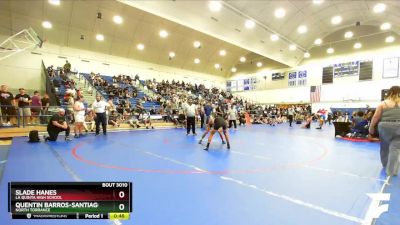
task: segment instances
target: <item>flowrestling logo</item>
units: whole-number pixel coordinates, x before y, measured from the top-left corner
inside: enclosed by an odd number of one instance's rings
[[[371,225],[374,219],[378,219],[381,215],[389,210],[389,204],[379,204],[383,201],[389,201],[390,199],[390,194],[388,193],[369,193],[371,194],[367,194],[372,200],[372,202],[369,208],[365,218],[364,225]]]

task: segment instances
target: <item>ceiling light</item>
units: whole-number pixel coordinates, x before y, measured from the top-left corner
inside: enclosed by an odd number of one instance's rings
[[[394,42],[395,38],[392,36],[388,36],[387,38],[386,36],[385,42],[390,43]]]
[[[274,13],[276,18],[281,18],[285,16],[286,14],[286,13],[285,9],[281,8],[277,8],[279,9],[276,9]]]
[[[297,46],[293,44],[292,43],[289,47],[289,50],[293,51],[297,49]]]
[[[270,37],[271,41],[275,41],[279,40],[279,36],[276,34],[272,34]]]
[[[43,21],[42,24],[43,27],[47,29],[51,29],[52,27],[52,26],[51,22],[47,21]]]
[[[331,47],[329,48],[328,48],[326,52],[329,54],[330,54],[334,53],[334,49]]]
[[[335,16],[331,18],[331,23],[334,25],[340,24],[342,21],[342,17],[338,15],[339,16]]]
[[[226,55],[226,51],[224,50],[220,50],[219,53],[220,56],[225,56]]]
[[[199,64],[200,63],[200,59],[196,58],[194,59],[194,63]]]
[[[345,38],[348,39],[353,37],[353,32],[349,31],[347,31],[344,35]]]
[[[220,68],[220,64],[216,64],[213,66],[217,69],[219,69]]]
[[[98,34],[97,33],[96,38],[98,41],[103,41],[104,39],[104,35],[100,34]]]
[[[303,25],[299,26],[297,29],[298,33],[302,34],[307,32],[308,29],[307,26]]]
[[[310,53],[309,52],[305,52],[304,55],[305,58],[309,58],[310,57]]]
[[[387,22],[383,23],[380,27],[381,30],[387,30],[391,29],[391,24]]]
[[[137,49],[140,50],[144,50],[145,46],[143,44],[139,43],[137,46]]]
[[[322,40],[323,39],[319,38],[315,40],[314,43],[316,45],[321,45],[322,44]]]
[[[257,62],[256,66],[257,64],[257,67],[261,67],[262,65],[262,63],[261,62]]]
[[[209,9],[214,12],[220,11],[222,7],[222,5],[220,1],[210,1],[208,7],[209,5]]]
[[[363,45],[359,42],[355,43],[353,47],[356,49],[360,49],[362,46]]]
[[[246,20],[245,23],[245,27],[249,29],[254,28],[255,24],[256,23],[252,20]]]
[[[174,58],[175,57],[175,53],[173,52],[169,52],[169,56],[170,58]]]
[[[53,5],[58,5],[56,6],[60,5],[60,0],[48,0],[49,3]]]
[[[113,21],[117,24],[122,24],[123,20],[124,19],[120,16],[117,15],[113,17]]]
[[[195,41],[193,44],[194,47],[196,48],[200,48],[201,47],[201,43],[199,41]]]
[[[385,12],[386,6],[384,3],[378,3],[373,7],[373,11],[376,13],[382,13],[384,10]]]
[[[242,62],[242,63],[246,61],[246,58],[242,56],[241,58],[240,56],[240,62]]]
[[[234,66],[232,69],[231,67],[231,72],[235,73],[236,71],[237,73],[237,70]]]
[[[160,37],[165,38],[169,35],[167,31],[165,30],[161,30],[159,33]]]
[[[313,0],[313,3],[318,5],[323,3],[325,1],[323,0]]]

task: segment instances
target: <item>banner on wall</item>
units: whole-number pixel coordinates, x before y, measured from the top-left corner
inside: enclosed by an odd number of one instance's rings
[[[258,81],[256,77],[252,77],[248,78],[236,80],[233,80],[227,81],[226,86],[227,91],[230,92],[244,91],[255,90]]]
[[[333,72],[334,78],[346,77],[351,76],[357,76],[359,75],[360,61],[351,61],[353,62],[349,62],[334,64],[333,67]]]
[[[303,86],[307,85],[307,71],[305,70],[303,71],[298,71],[298,86]]]
[[[400,58],[396,57],[392,57],[394,58],[387,58],[383,60],[383,70],[382,77],[385,78],[396,78],[398,77],[400,72],[399,69],[399,60]]]
[[[273,81],[277,80],[281,80],[284,79],[285,76],[284,73],[278,72],[276,73],[272,73],[272,79]]]
[[[288,75],[288,86],[296,86],[297,76],[297,72],[295,71],[293,72],[289,72]]]
[[[227,81],[226,84],[226,88],[227,92],[231,92],[231,81]]]
[[[244,80],[237,80],[237,91],[243,91],[244,89]]]

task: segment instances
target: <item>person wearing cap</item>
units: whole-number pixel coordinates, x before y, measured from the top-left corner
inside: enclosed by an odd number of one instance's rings
[[[67,123],[65,119],[65,110],[61,108],[60,107],[57,114],[53,115],[50,120],[47,127],[47,131],[49,135],[49,137],[45,137],[45,141],[56,141],[59,133],[65,131],[65,138],[66,142],[71,140],[69,136],[70,132],[70,128]]]

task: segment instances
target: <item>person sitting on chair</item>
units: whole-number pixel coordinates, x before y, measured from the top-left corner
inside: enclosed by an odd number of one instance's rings
[[[70,128],[65,120],[65,110],[61,108],[58,111],[58,113],[52,116],[49,123],[48,122],[47,131],[50,137],[45,137],[45,141],[56,141],[59,133],[65,131],[65,141],[69,141],[71,140],[69,136],[70,132]]]
[[[368,121],[365,117],[364,119],[364,113],[363,111],[360,111],[356,112],[354,117],[353,118],[352,128],[351,130],[353,134],[353,136],[358,137],[367,137],[368,133]]]

